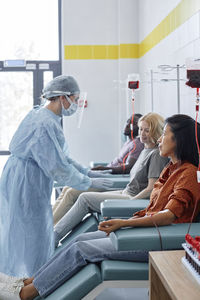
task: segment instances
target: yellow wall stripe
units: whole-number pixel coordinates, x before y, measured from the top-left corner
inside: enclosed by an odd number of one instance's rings
[[[156,45],[163,39],[166,37],[182,24],[193,15],[200,10],[200,1],[198,0],[182,0],[170,14],[156,27],[155,28],[140,44],[139,47],[139,57],[141,57],[150,50]]]
[[[78,59],[109,59],[130,58],[138,58],[139,52],[139,44],[120,44],[119,46],[117,45],[66,45],[65,48],[65,59],[75,60]]]
[[[69,45],[65,46],[65,59],[113,59],[118,59],[118,45],[70,45],[68,46]]]
[[[119,47],[119,58],[139,58],[139,44],[120,44]]]
[[[162,40],[166,37],[193,15],[200,10],[200,0],[182,0],[176,7],[175,9],[171,11],[167,17],[157,26],[154,29],[140,44],[131,44],[109,45],[64,45],[64,57],[66,60],[87,59],[115,59],[132,58],[136,59],[141,57],[150,50]]]

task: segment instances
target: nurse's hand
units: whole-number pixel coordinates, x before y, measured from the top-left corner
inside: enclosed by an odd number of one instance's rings
[[[105,178],[94,178],[96,179],[92,179],[92,183],[90,187],[92,188],[101,189],[109,189],[113,186],[114,182],[112,180]]]
[[[111,174],[112,172],[112,171],[110,168],[109,170],[97,171],[91,171],[93,170],[88,171],[88,177],[92,178],[105,177],[106,174]]]

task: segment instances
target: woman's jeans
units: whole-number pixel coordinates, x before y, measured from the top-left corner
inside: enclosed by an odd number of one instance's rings
[[[60,220],[56,225],[54,228],[55,240],[55,246],[57,246],[60,240],[78,224],[80,223],[84,216],[85,217],[88,213],[93,212],[100,212],[100,208],[101,202],[102,202],[106,199],[131,199],[131,196],[125,193],[124,190],[117,190],[119,191],[99,192],[86,192],[81,194],[78,198],[78,199],[71,208]]]
[[[97,232],[85,233],[80,235],[72,241],[51,258],[51,260],[47,263],[34,275],[34,279],[33,283],[38,292],[41,297],[46,297],[55,290],[66,281],[79,271],[81,268],[89,263],[94,263],[109,259],[131,261],[148,262],[148,251],[116,251],[110,239],[105,232],[99,231],[95,231]]]

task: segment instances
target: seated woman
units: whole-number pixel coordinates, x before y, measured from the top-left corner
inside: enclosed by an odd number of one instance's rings
[[[126,199],[149,198],[155,182],[158,178],[161,172],[168,161],[168,158],[160,156],[157,144],[158,139],[162,133],[164,124],[164,119],[159,114],[153,113],[148,113],[139,119],[138,125],[139,127],[139,133],[140,141],[144,144],[144,148],[140,154],[130,173],[131,177],[131,181],[124,190],[111,191],[107,192],[87,192],[81,194],[76,202],[72,207],[61,219],[54,228],[55,236],[55,242],[56,246],[63,237],[78,224],[80,223],[84,216],[85,216],[90,212],[100,212],[100,204],[106,199]]]
[[[112,175],[113,174],[129,174],[140,153],[144,147],[140,140],[138,136],[138,120],[143,116],[140,114],[135,114],[129,118],[126,123],[123,134],[126,138],[127,136],[127,140],[122,147],[118,156],[114,158],[114,160],[105,166],[101,165],[97,165],[90,170],[98,171],[107,170],[111,170]],[[132,122],[132,117],[134,116],[133,121],[133,125]],[[131,126],[133,126],[133,130],[131,130]]]
[[[143,116],[140,114],[134,114],[133,125],[133,129],[131,132],[131,127],[132,117],[129,118],[124,129],[124,134],[128,139],[124,144],[120,151],[119,155],[110,163],[106,166],[99,166],[91,169],[90,174],[94,177],[98,175],[103,177],[106,173],[119,174],[128,174],[135,163],[144,147],[140,140],[138,136],[138,119]],[[54,225],[66,214],[76,201],[79,195],[85,191],[78,190],[67,186],[65,186],[60,194],[53,207],[53,213]],[[89,188],[88,191],[99,192],[105,191],[105,188],[102,187],[101,189],[97,188]]]
[[[114,219],[100,223],[99,227],[100,231],[80,235],[61,250],[31,278],[26,279],[26,280],[10,277],[0,273],[0,299],[15,299],[30,300],[37,296],[46,297],[76,273],[84,266],[90,262],[94,263],[109,259],[144,262],[148,260],[148,252],[143,249],[135,251],[116,251],[109,237],[109,233],[123,227],[144,227],[168,225],[175,223],[181,223],[193,221],[199,212],[200,208],[200,183],[197,182],[197,174],[199,159],[198,151],[195,140],[195,122],[191,117],[184,115],[175,115],[167,119],[163,134],[158,141],[160,154],[164,157],[168,157],[172,160],[164,169],[155,184],[152,192],[149,206],[145,210],[137,212],[131,219]],[[198,141],[200,142],[200,136],[198,132]],[[198,131],[200,130],[200,126],[198,123]]]

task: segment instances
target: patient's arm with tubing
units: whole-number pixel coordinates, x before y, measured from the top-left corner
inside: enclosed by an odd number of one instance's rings
[[[114,219],[106,221],[104,221],[100,223],[98,228],[103,231],[107,233],[108,235],[112,232],[117,230],[123,227],[144,227],[161,226],[168,225],[172,224],[176,217],[169,209],[165,209],[165,210],[159,212],[153,215],[145,215],[144,217],[140,217],[136,216],[128,219]]]

